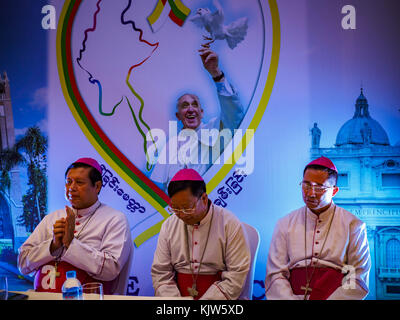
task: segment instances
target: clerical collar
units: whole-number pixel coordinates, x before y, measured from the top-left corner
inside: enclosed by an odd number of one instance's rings
[[[211,203],[208,208],[207,214],[205,216],[199,223],[189,226],[192,227],[199,227],[204,225],[208,223],[211,219],[211,212],[213,205],[212,203]]]
[[[81,209],[75,209],[73,208],[74,213],[77,215],[83,216],[91,214],[99,207],[100,203],[100,202],[98,199],[93,205],[87,208]]]
[[[329,208],[322,212],[318,215],[313,212],[307,207],[307,212],[309,216],[313,219],[325,220],[330,217],[333,212],[336,205],[335,205],[333,201],[332,201],[330,206],[329,207]]]

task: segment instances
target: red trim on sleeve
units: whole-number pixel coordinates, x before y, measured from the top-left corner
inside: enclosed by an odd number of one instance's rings
[[[105,262],[105,252],[103,252],[103,261],[101,269],[99,273],[100,275],[102,273]]]
[[[274,279],[269,283],[268,287],[266,287],[266,292],[269,291],[273,283],[277,280],[281,279],[285,280],[289,282],[290,281],[286,278],[282,276],[283,277],[279,277]]]
[[[225,296],[226,300],[231,300],[224,292],[218,285],[219,284],[214,283],[213,285],[215,285],[224,296]]]

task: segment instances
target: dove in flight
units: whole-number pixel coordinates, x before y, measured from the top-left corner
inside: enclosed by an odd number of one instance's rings
[[[195,25],[206,30],[210,35],[210,37],[203,37],[207,40],[212,40],[204,46],[207,46],[216,40],[226,40],[229,47],[233,49],[242,41],[243,41],[247,33],[248,25],[248,21],[247,17],[240,18],[233,22],[228,25],[224,25],[224,14],[223,9],[221,5],[218,0],[214,0],[213,3],[217,10],[213,12],[208,8],[199,8],[196,12],[195,16],[190,19]]]

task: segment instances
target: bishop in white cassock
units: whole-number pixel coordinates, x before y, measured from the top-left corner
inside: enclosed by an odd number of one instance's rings
[[[66,271],[75,270],[78,278],[82,284],[89,282],[103,282],[104,293],[112,294],[117,286],[118,276],[127,261],[132,248],[129,224],[125,215],[121,212],[101,203],[98,198],[102,183],[101,176],[101,168],[96,160],[89,158],[82,158],[74,162],[66,171],[66,197],[72,206],[51,213],[45,216],[29,237],[19,249],[18,264],[19,270],[24,274],[35,274],[35,280],[34,287],[36,291],[55,292],[61,292],[62,285],[66,278]]]
[[[205,183],[199,174],[193,169],[181,169],[172,179],[169,185],[168,190],[171,200],[170,210],[175,214],[165,221],[161,229],[151,271],[156,296],[191,296],[195,299],[215,299],[222,300],[239,298],[242,292],[250,266],[250,253],[241,223],[232,213],[225,209],[212,204],[205,191]]]
[[[306,206],[292,212],[278,221],[274,231],[270,247],[267,264],[267,273],[265,282],[267,299],[304,299],[315,300],[336,299],[340,300],[355,299],[362,299],[369,293],[368,284],[371,262],[365,223],[349,212],[339,207],[332,201],[332,197],[339,191],[336,186],[337,176],[337,170],[333,163],[326,157],[321,157],[309,163],[305,168],[302,183],[303,198]]]

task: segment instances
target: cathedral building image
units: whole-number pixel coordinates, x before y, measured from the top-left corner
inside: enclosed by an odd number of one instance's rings
[[[6,250],[10,250],[16,252],[21,244],[25,241],[27,234],[24,226],[20,225],[17,220],[22,213],[23,207],[21,201],[21,189],[18,166],[8,172],[10,179],[10,187],[8,191],[3,185],[0,189],[0,254]],[[6,71],[0,77],[0,150],[9,149],[13,147],[15,143],[14,123],[10,91],[10,82],[7,76]],[[5,159],[0,159],[2,162]]]
[[[337,134],[336,141],[333,147],[325,148],[320,147],[321,130],[316,122],[311,130],[312,139],[310,153],[311,158],[315,159],[321,156],[326,156],[334,162],[339,171],[338,184],[340,190],[334,199],[335,203],[354,214],[366,223],[372,263],[370,275],[370,293],[366,299],[400,299],[400,141],[394,145],[390,144],[388,135],[383,127],[372,117],[374,108],[369,109],[369,105],[362,88],[361,92],[356,101],[354,115],[351,119],[342,125]]]

